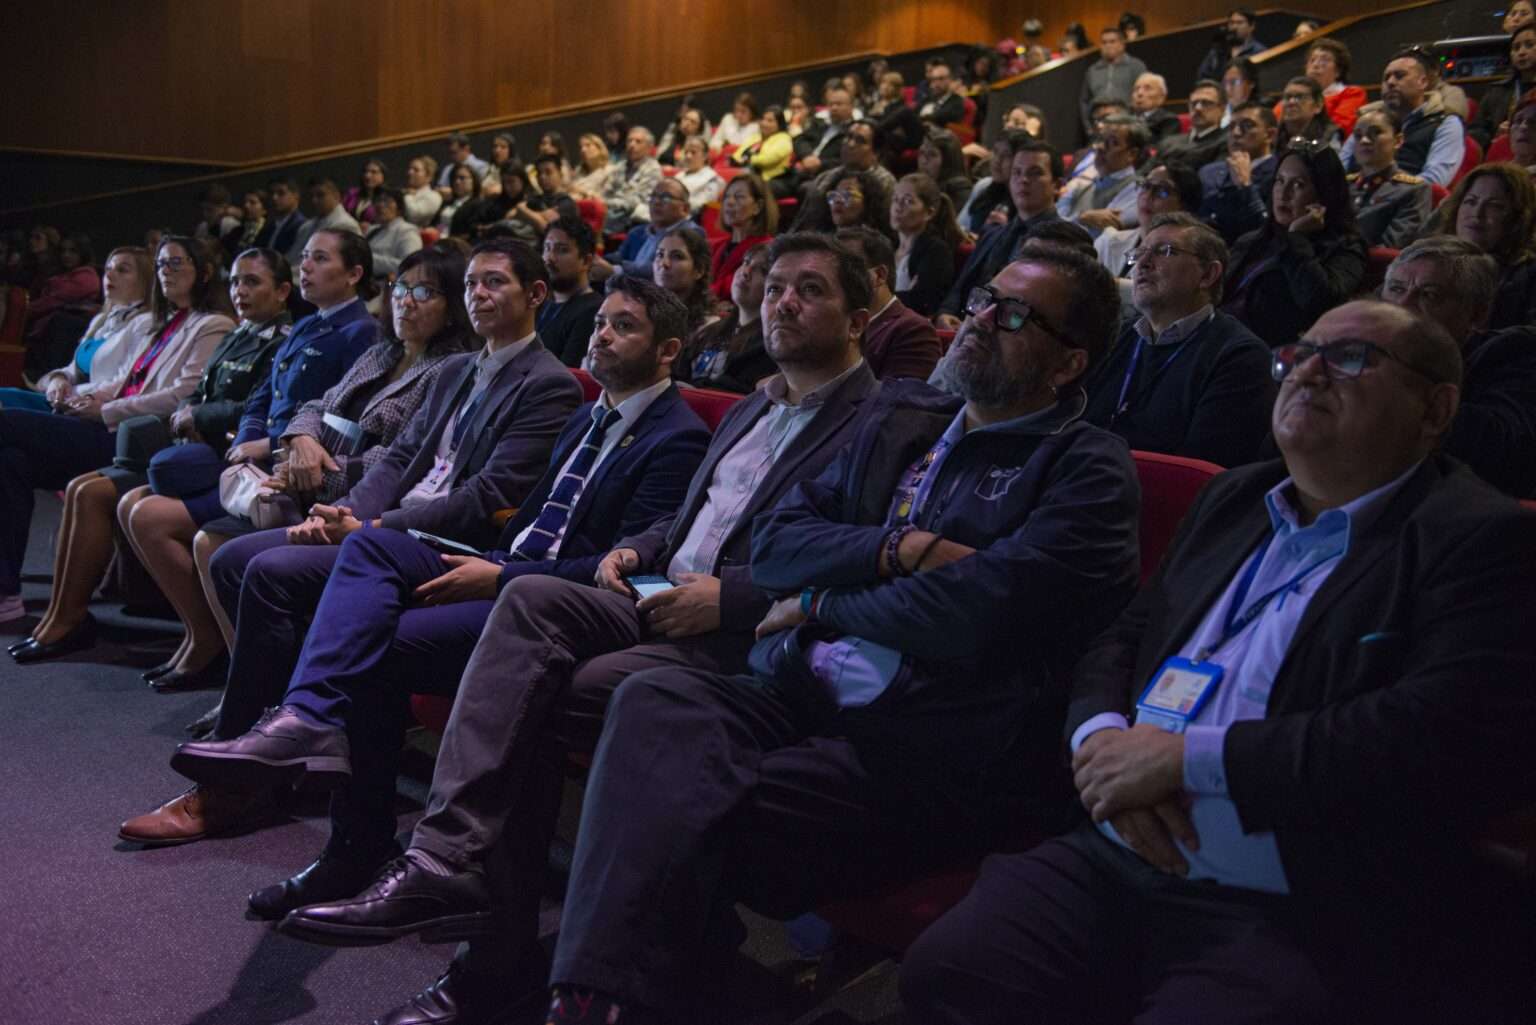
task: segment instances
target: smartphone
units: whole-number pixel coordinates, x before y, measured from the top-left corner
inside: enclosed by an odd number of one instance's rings
[[[625,576],[624,580],[638,600],[671,589],[676,586],[664,576],[656,575]]]
[[[431,548],[444,554],[479,557],[482,553],[478,550],[467,545],[413,528],[406,531],[408,535]]]

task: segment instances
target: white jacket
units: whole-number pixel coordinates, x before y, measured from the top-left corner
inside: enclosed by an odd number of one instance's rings
[[[113,429],[124,420],[137,415],[169,416],[196,387],[209,358],[218,344],[235,325],[230,317],[218,312],[193,312],[183,321],[154,362],[139,392],[131,397],[111,399],[102,406],[103,423]],[[95,373],[101,356],[93,364],[93,385],[105,394],[116,396],[123,388],[136,360],[153,342],[158,333],[146,313],[133,321],[131,352],[110,378]]]

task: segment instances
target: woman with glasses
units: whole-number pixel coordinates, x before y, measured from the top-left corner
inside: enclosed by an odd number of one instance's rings
[[[1336,149],[1342,145],[1338,126],[1325,114],[1323,90],[1317,81],[1307,76],[1298,76],[1290,79],[1284,88],[1279,106],[1280,138],[1287,143],[1299,139],[1331,146]]]
[[[1435,214],[1442,231],[1474,244],[1495,258],[1500,268],[1500,280],[1487,326],[1491,331],[1536,322],[1536,190],[1529,173],[1513,163],[1495,163],[1474,168],[1457,186]]]
[[[202,243],[180,236],[163,239],[157,252],[149,317],[134,320],[136,339],[128,346],[135,356],[114,368],[112,379],[99,378],[90,392],[72,394],[51,412],[22,409],[0,409],[0,621],[23,616],[20,582],[37,488],[60,489],[83,474],[112,462],[116,451],[115,431],[124,420],[144,414],[168,415],[195,387],[211,352],[235,324],[224,312],[228,305],[218,284],[217,268]],[[39,643],[29,638],[11,649],[39,648]],[[40,639],[49,645],[68,638],[49,635]]]
[[[1531,95],[1536,83],[1536,23],[1520,26],[1511,36],[1508,45],[1508,55],[1512,70],[1507,78],[1489,86],[1481,98],[1476,116],[1467,126],[1466,132],[1487,151],[1494,138],[1509,131],[1512,115],[1526,96]]]
[[[434,246],[406,256],[390,294],[390,315],[381,338],[360,355],[322,397],[304,403],[282,429],[278,441],[286,458],[277,462],[266,486],[291,497],[298,509],[344,496],[383,455],[422,403],[449,356],[466,351],[471,335],[463,300],[464,259],[454,248]],[[230,631],[202,570],[212,554],[214,534],[220,540],[254,529],[250,522],[225,515],[216,490],[177,497],[158,495],[142,497],[125,518],[128,535],[147,568],[171,599],[189,634],[175,659],[152,671],[151,685],[162,692],[222,685]]]
[[[767,184],[757,174],[749,173],[733,178],[724,191],[721,208],[721,226],[731,234],[727,237],[711,243],[710,288],[718,302],[728,302],[731,294],[731,281],[745,256],[754,246],[770,242],[777,229],[778,205]]]
[[[1226,128],[1232,120],[1233,112],[1244,104],[1254,101],[1260,95],[1260,83],[1258,66],[1247,57],[1238,57],[1228,61],[1222,72],[1221,83],[1226,101],[1226,108],[1221,120],[1221,127]]]
[[[1293,144],[1280,153],[1269,197],[1267,224],[1242,236],[1233,247],[1226,277],[1223,311],[1237,318],[1272,347],[1292,342],[1323,313],[1354,295],[1363,283],[1366,265],[1366,245],[1358,230],[1343,166],[1337,154],[1327,145]]]
[[[1313,42],[1307,52],[1304,74],[1321,88],[1324,112],[1345,137],[1352,131],[1360,108],[1367,100],[1366,91],[1361,87],[1347,83],[1351,65],[1351,54],[1347,46],[1336,39],[1325,37]],[[1280,105],[1276,104],[1276,118],[1284,117]]]
[[[248,249],[233,262],[228,295],[241,322],[217,344],[194,390],[168,417],[152,414],[129,418],[119,427],[117,453],[111,466],[79,475],[67,487],[49,608],[31,636],[33,646],[17,655],[19,661],[37,661],[90,642],[88,602],[113,557],[113,516],[126,529],[133,504],[150,493],[145,482],[176,462],[176,442],[212,447],[205,461],[214,468],[227,445],[226,434],[238,425],[245,397],[266,372],[291,323],[286,308],[292,274],[285,258],[270,249]],[[189,562],[187,575],[158,582],[174,604],[176,588],[197,587]],[[181,649],[168,665],[180,665]]]
[[[1359,169],[1348,176],[1358,227],[1367,245],[1401,249],[1417,238],[1430,216],[1432,208],[1432,188],[1423,179],[1400,170],[1395,163],[1395,153],[1402,142],[1401,123],[1396,115],[1384,107],[1378,107],[1359,116],[1353,129],[1355,163]]]

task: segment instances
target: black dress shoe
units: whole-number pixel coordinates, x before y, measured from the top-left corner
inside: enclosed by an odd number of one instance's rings
[[[27,636],[8,645],[7,650],[8,654],[14,655],[19,651],[35,643],[31,637]]]
[[[173,660],[158,665],[146,670],[140,674],[142,678],[147,684],[163,676],[172,671],[175,667],[175,661]]]
[[[188,724],[184,729],[197,740],[208,738],[216,727],[222,712],[222,699],[211,708],[203,713],[199,718]]]
[[[96,640],[98,625],[93,616],[88,614],[85,619],[58,641],[43,644],[31,638],[25,645],[10,651],[16,664],[27,664],[59,657],[92,647]]]
[[[436,981],[398,1007],[373,1021],[372,1025],[503,1025],[520,1011],[531,1011],[547,1002],[548,960],[535,944],[526,956],[519,956],[505,970],[484,974],[468,972],[456,959]]]
[[[195,690],[221,688],[225,686],[228,677],[229,661],[227,654],[222,654],[202,669],[188,671],[172,669],[150,681],[149,686],[158,693],[176,693]]]
[[[401,854],[400,848],[396,845],[377,857],[350,857],[323,852],[317,860],[289,879],[254,892],[248,897],[248,906],[256,917],[267,920],[278,920],[295,909],[308,905],[345,899],[356,895],[376,878],[382,866]]]
[[[359,946],[380,944],[420,932],[424,942],[452,942],[487,935],[493,931],[489,890],[482,872],[466,870],[446,877],[423,870],[406,855],[387,864],[372,886],[348,900],[300,908],[288,914],[278,926],[280,932],[308,941],[330,946]]]
[[[337,727],[314,725],[299,715],[292,705],[268,709],[252,729],[234,740],[193,742],[181,744],[171,759],[171,768],[198,783],[251,790],[278,785],[291,785],[301,778],[320,787],[334,788],[343,785],[351,776],[348,740],[345,731]]]

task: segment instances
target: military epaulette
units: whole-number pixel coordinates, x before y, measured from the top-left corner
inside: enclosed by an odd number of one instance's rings
[[[1359,180],[1361,176],[1361,171],[1355,171],[1353,172],[1347,172],[1346,179],[1348,183],[1353,184]]]
[[[1392,182],[1411,185],[1424,184],[1427,182],[1423,178],[1406,172],[1398,171],[1392,177]]]

